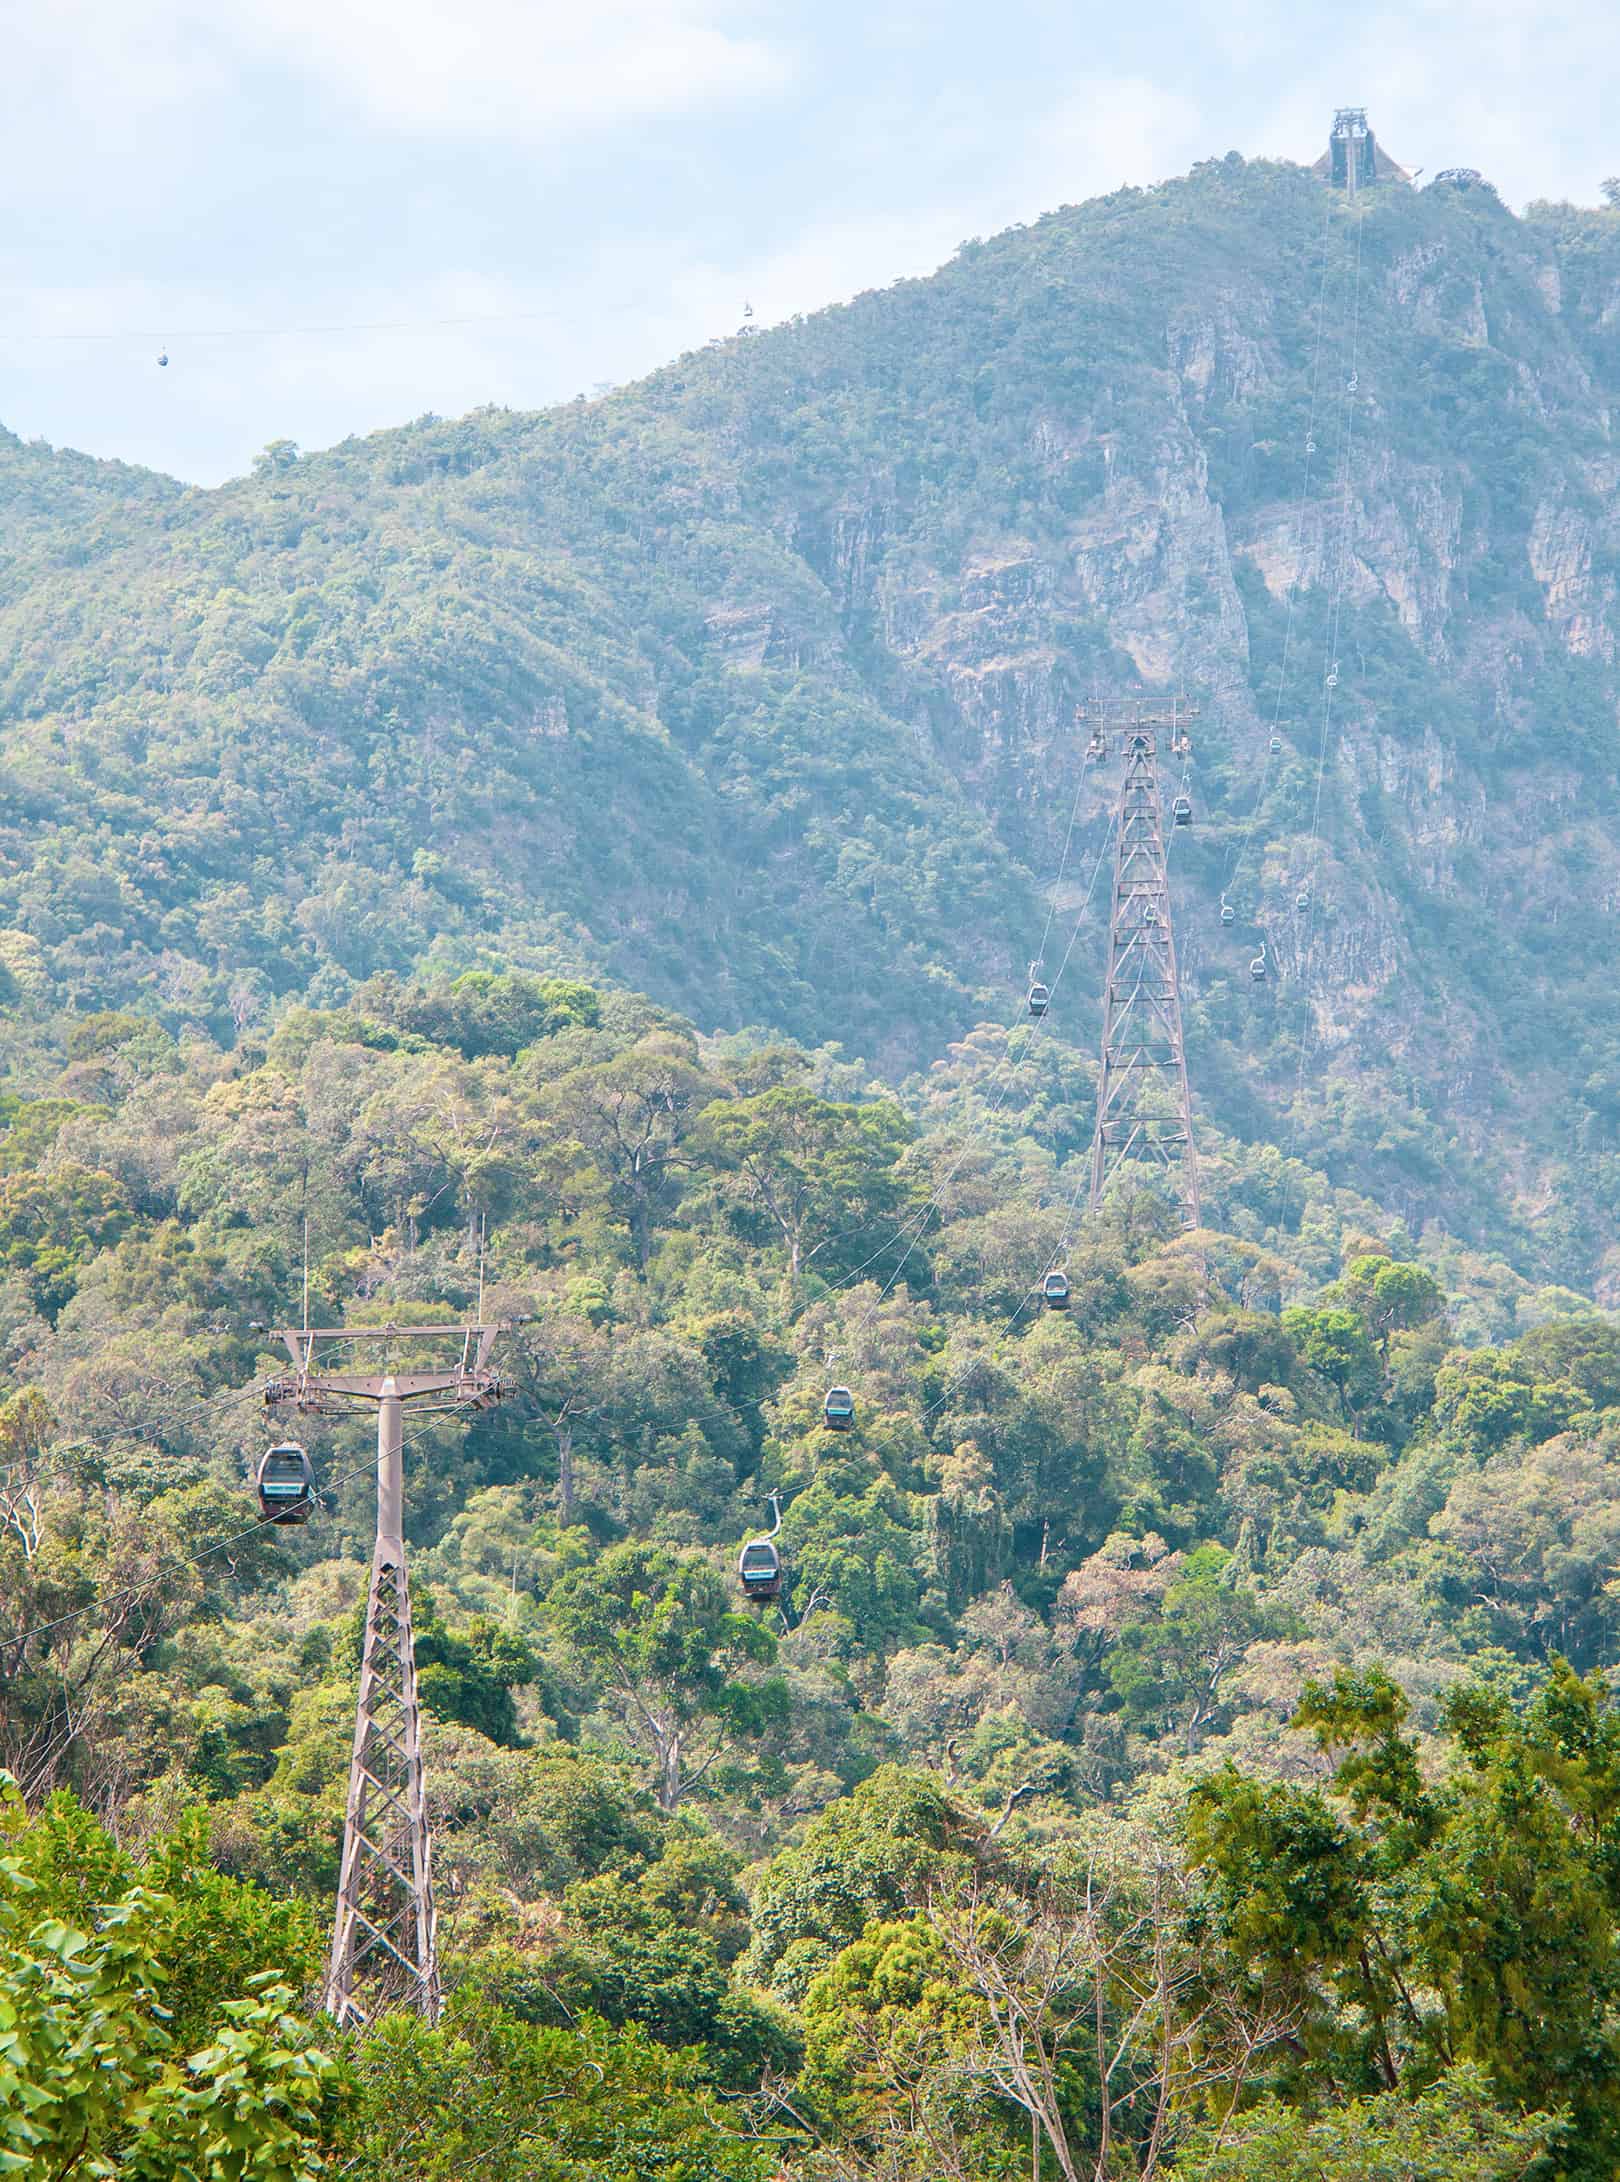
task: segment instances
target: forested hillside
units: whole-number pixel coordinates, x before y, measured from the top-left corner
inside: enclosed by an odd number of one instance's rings
[[[597,404],[417,425],[311,458],[274,444],[251,479],[212,493],[0,440],[0,2168],[166,2182],[1152,2182],[1608,2182],[1620,2159],[1620,1371],[1613,1293],[1614,634],[1607,443],[1620,216],[1557,208],[1517,221],[1485,190],[1376,188],[1353,210],[1298,170],[1226,160],[966,248],[939,277],[692,357]],[[260,1522],[251,1481],[306,1281],[310,1316],[410,1360],[413,1325],[498,1317],[504,1401],[409,1424],[407,1521],[446,2010],[340,2033],[316,2011],[338,1867],[376,1497],[370,1421],[303,1418],[320,1501],[306,1526]],[[1087,1213],[1106,783],[1085,767],[1078,697],[1183,683],[1202,705],[1171,875],[1187,982],[1206,1224],[1193,1231],[1146,1181]],[[736,1561],[777,1502],[781,1600],[745,1600]],[[1043,932],[1055,1007],[1031,1022],[1022,979]]]
[[[1199,820],[1177,866],[1195,1079],[1210,1116],[1255,1141],[1283,1138],[1395,1209],[1583,1288],[1603,1279],[1616,1216],[1614,918],[1616,552],[1611,441],[1620,214],[1546,207],[1518,220],[1486,189],[1382,187],[1351,206],[1299,169],[1228,159],[965,248],[943,273],[681,361],[642,385],[550,414],[433,419],[308,458],[277,442],[253,479],[205,493],[0,441],[0,712],[6,764],[0,902],[9,960],[89,1006],[153,1005],[171,1026],[265,1026],[288,995],[330,1006],[378,970],[503,968],[608,976],[719,1027],[752,1022],[861,1053],[893,1079],[983,1018],[1007,1021],[1083,771],[1072,707],[1087,692],[1181,683],[1204,705],[1191,784]],[[1063,1005],[1078,1043],[1095,1037],[1096,919],[1083,924]],[[1107,784],[1084,781],[1082,847],[1059,910],[1078,909]],[[1276,975],[1254,990],[1244,969],[1263,935]]]
[[[473,974],[449,983],[372,980],[340,1011],[297,1008],[230,1050],[133,1013],[12,1010],[38,1095],[8,1097],[0,1146],[8,1392],[0,1408],[0,1761],[16,1782],[4,1992],[45,2104],[0,2111],[10,2146],[65,2146],[81,2123],[133,2173],[176,2174],[166,2119],[184,2092],[204,2133],[228,2082],[295,2172],[388,2176],[601,2174],[975,2176],[1063,2174],[1297,2175],[1320,2127],[1374,2150],[1436,2142],[1435,2176],[1514,2175],[1545,2144],[1557,2175],[1608,2175],[1614,2165],[1617,1734],[1600,1678],[1620,1622],[1620,1331],[1475,1261],[1457,1309],[1393,1224],[1274,1154],[1222,1151],[1251,1234],[1189,1233],[1151,1192],[1077,1217],[1087,1132],[1079,1057],[1032,1026],[953,1048],[914,1118],[836,1050],[704,1037],[654,1004],[567,981]],[[415,1612],[450,2013],[437,2034],[406,2020],[334,2050],[304,2016],[336,1873],[374,1495],[366,1425],[312,1424],[323,1507],[303,1530],[256,1524],[249,1486],[273,1324],[299,1292],[306,1217],[316,1319],[406,1327],[475,1308],[506,1315],[511,1398],[479,1419],[417,1422],[408,1447]],[[779,1494],[788,1580],[780,1609],[737,1597],[734,1555]],[[101,2107],[82,2117],[75,2069],[109,2051]],[[854,1432],[822,1425],[832,1376],[856,1390]],[[1040,1307],[1039,1269],[1068,1267],[1071,1309]],[[1014,2069],[1008,2037],[1050,2047],[1034,2077]]]

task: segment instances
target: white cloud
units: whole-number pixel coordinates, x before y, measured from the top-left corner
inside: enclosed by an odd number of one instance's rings
[[[565,0],[239,0],[234,31],[266,60],[312,74],[375,123],[408,130],[529,134],[674,110],[769,88],[782,80],[785,60],[768,42],[727,25],[722,8],[696,0],[594,0],[584,7]]]
[[[0,110],[17,132],[73,112],[97,128],[138,126],[179,110],[204,119],[199,102],[228,88],[240,95],[244,77],[302,83],[372,128],[430,135],[500,136],[533,142],[773,89],[790,73],[787,52],[753,30],[737,0],[387,0],[153,0],[138,10],[129,0],[59,0],[31,9],[27,31],[13,30]]]
[[[1056,103],[1040,116],[1025,143],[1017,170],[1020,193],[1042,212],[1058,202],[1073,203],[1127,184],[1143,186],[1184,170],[1193,160],[1231,147],[1215,143],[1216,123],[1207,106],[1189,94],[1140,74],[1095,74],[1065,84]]]

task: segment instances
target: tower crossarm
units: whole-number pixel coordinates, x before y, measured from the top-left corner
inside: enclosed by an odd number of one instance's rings
[[[459,1371],[421,1372],[401,1371],[392,1375],[399,1400],[415,1403],[434,1396],[452,1396],[452,1402],[431,1406],[452,1406],[489,1399],[501,1383],[495,1373],[467,1373]],[[382,1374],[323,1373],[301,1381],[304,1391],[318,1401],[323,1397],[369,1402],[378,1400]]]

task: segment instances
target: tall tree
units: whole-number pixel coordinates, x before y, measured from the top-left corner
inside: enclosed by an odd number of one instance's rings
[[[868,1260],[880,1225],[892,1221],[912,1193],[896,1169],[897,1157],[916,1132],[900,1109],[885,1101],[863,1105],[830,1101],[800,1087],[782,1084],[750,1097],[716,1103],[704,1115],[709,1136],[732,1178],[732,1188],[741,1203],[761,1216],[786,1247],[791,1290],[796,1299],[802,1272],[810,1265],[850,1266]]]
[[[770,1665],[776,1641],[756,1618],[733,1610],[724,1582],[707,1563],[651,1545],[629,1544],[609,1549],[593,1566],[568,1573],[547,1600],[548,1617],[570,1651],[614,1706],[628,1735],[652,1760],[652,1786],[661,1810],[671,1814],[730,1746],[759,1733],[787,1710],[786,1685],[751,1670]]]
[[[663,1031],[649,1033],[610,1060],[573,1069],[549,1088],[545,1103],[551,1117],[569,1131],[608,1180],[611,1206],[628,1227],[638,1267],[644,1272],[650,1262],[655,1226],[675,1208],[684,1176],[694,1163],[693,1131],[696,1118],[718,1087],[696,1063],[690,1041]]]

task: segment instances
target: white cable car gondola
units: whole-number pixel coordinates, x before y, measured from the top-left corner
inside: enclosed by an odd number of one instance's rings
[[[1048,1012],[1051,997],[1048,985],[1042,981],[1036,980],[1029,985],[1027,1000],[1028,1012],[1032,1018],[1040,1019]]]
[[[1054,1268],[1046,1273],[1042,1285],[1043,1298],[1047,1308],[1054,1311],[1068,1311],[1070,1307],[1070,1285],[1066,1272]]]
[[[778,1599],[782,1590],[784,1575],[780,1554],[773,1541],[782,1527],[779,1495],[773,1493],[767,1497],[773,1519],[770,1531],[746,1541],[740,1552],[738,1564],[738,1580],[745,1595],[750,1601]]]
[[[301,1524],[307,1520],[315,1501],[314,1477],[307,1453],[301,1445],[289,1442],[271,1446],[261,1458],[257,1470],[255,1484],[261,1514],[265,1520],[280,1523]]]
[[[749,1600],[773,1600],[779,1597],[782,1586],[782,1568],[777,1546],[767,1536],[746,1541],[739,1556],[738,1575],[742,1590]]]

